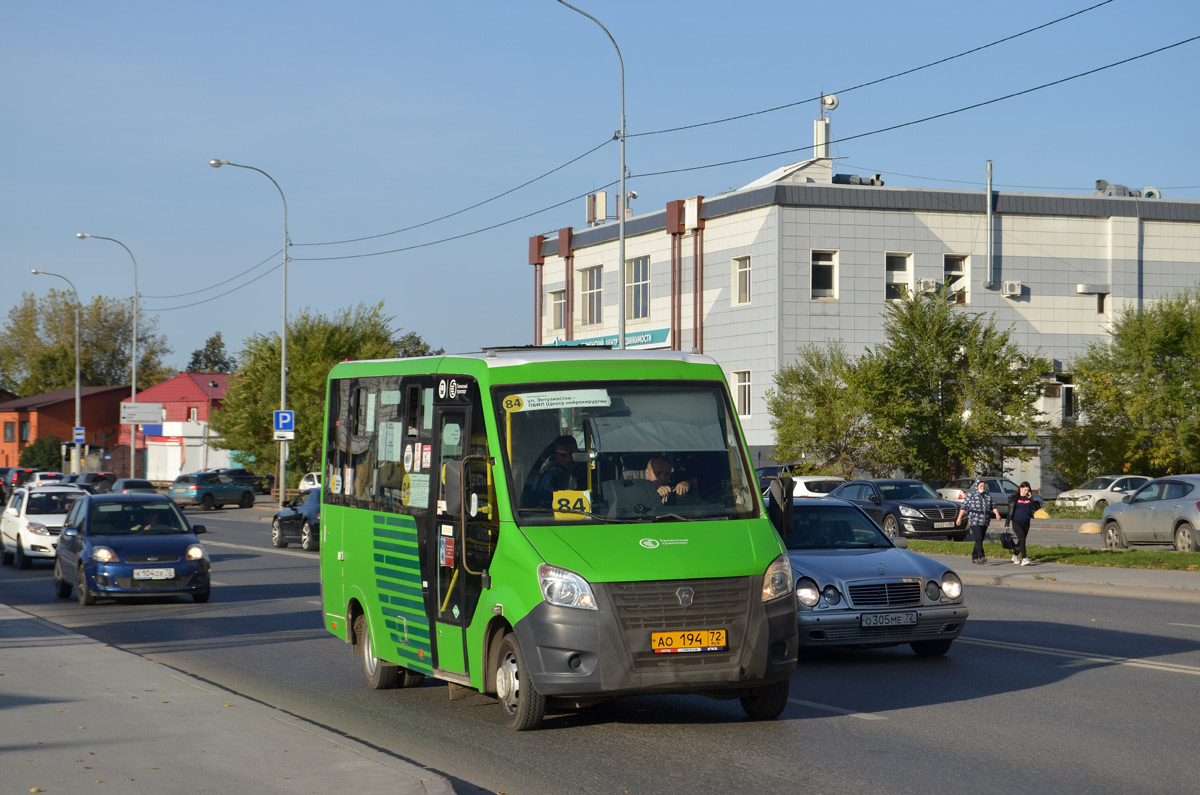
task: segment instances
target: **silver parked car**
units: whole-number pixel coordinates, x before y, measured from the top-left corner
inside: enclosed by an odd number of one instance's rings
[[[1106,547],[1113,550],[1122,549],[1134,544],[1173,544],[1177,551],[1192,552],[1198,551],[1197,528],[1200,528],[1200,475],[1189,474],[1152,479],[1131,495],[1124,496],[1121,502],[1111,504],[1104,511],[1101,522]]]
[[[835,498],[815,499],[794,499],[793,530],[784,538],[796,582],[800,647],[842,646],[875,647],[908,644],[918,656],[943,656],[963,630],[969,612],[964,603],[962,581],[954,571],[931,558],[906,550],[907,539],[890,539],[868,515],[853,503]]]
[[[1086,510],[1098,509],[1102,510],[1110,504],[1119,503],[1125,495],[1130,494],[1150,480],[1150,477],[1133,475],[1104,475],[1092,478],[1076,488],[1060,493],[1056,499],[1056,505]]]
[[[1018,491],[1018,485],[1006,477],[979,477],[986,484],[988,492],[1001,516],[1007,517],[1009,498]],[[961,504],[977,478],[961,478],[952,481],[941,488],[937,489],[937,493],[944,498]]]

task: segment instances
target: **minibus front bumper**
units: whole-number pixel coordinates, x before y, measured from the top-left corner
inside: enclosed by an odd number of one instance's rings
[[[524,654],[526,672],[543,695],[558,697],[612,696],[636,693],[701,693],[737,696],[754,687],[789,678],[796,666],[798,642],[795,601],[793,593],[765,603],[761,601],[762,576],[676,581],[657,581],[626,583],[592,583],[599,610],[557,607],[543,601],[514,626]],[[655,652],[651,647],[651,634],[657,632],[697,632],[724,629],[726,644],[722,650]]]

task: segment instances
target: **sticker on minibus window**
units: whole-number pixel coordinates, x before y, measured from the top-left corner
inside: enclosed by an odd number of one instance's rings
[[[569,521],[581,519],[591,512],[590,493],[586,491],[561,490],[553,492],[554,518],[559,521]]]
[[[611,405],[611,399],[606,389],[581,389],[524,393],[506,396],[502,401],[505,411],[512,413],[523,411],[554,410],[583,407],[606,406]]]

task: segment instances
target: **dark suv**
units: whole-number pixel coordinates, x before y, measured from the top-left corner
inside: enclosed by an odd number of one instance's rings
[[[114,473],[99,471],[90,471],[79,474],[72,483],[93,493],[108,493],[111,489],[112,485],[116,482],[117,477]]]
[[[208,471],[230,478],[236,483],[247,485],[259,493],[268,495],[274,487],[275,479],[273,475],[262,476],[254,474],[244,468],[216,468]]]

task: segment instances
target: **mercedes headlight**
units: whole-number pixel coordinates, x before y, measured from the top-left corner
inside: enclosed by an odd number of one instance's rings
[[[941,590],[947,597],[953,600],[959,599],[962,594],[962,583],[959,577],[953,572],[948,571],[943,574],[941,581]]]
[[[547,564],[539,564],[538,569],[539,584],[544,600],[553,605],[591,610],[597,610],[596,600],[589,584],[582,576],[568,570]]]
[[[796,582],[796,597],[799,604],[810,608],[815,606],[819,602],[821,594],[818,584],[812,579],[807,577],[803,577]]]

